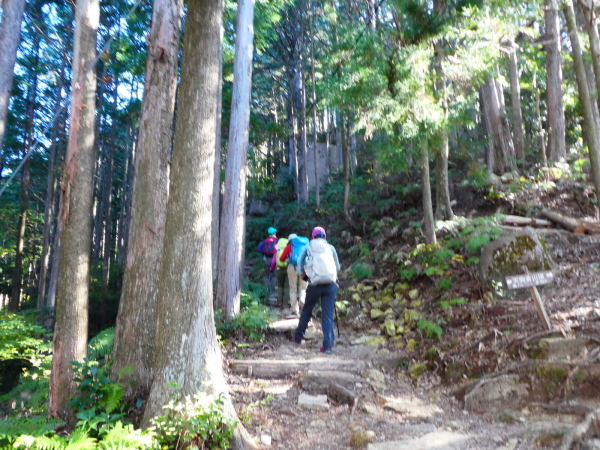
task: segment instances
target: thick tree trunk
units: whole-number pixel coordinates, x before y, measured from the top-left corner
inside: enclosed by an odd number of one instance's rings
[[[96,52],[96,38],[100,15],[99,0],[78,0],[76,6],[76,22],[73,59],[72,93],[69,140],[62,185],[61,203],[59,212],[60,258],[60,268],[57,291],[56,323],[53,344],[53,356],[49,395],[49,414],[72,422],[74,417],[68,400],[75,394],[76,386],[73,377],[71,361],[82,361],[87,353],[88,297],[92,223],[93,181],[95,157],[94,152],[95,97],[96,81],[94,67]]]
[[[21,26],[25,4],[25,0],[3,0],[2,20],[0,24],[0,127],[0,154],[2,154],[2,146],[6,129],[6,121],[17,52],[21,36]]]
[[[137,390],[144,392],[150,388],[154,373],[155,337],[158,305],[159,275],[163,250],[168,193],[169,171],[177,79],[178,56],[183,0],[155,0],[149,43],[145,90],[137,144],[128,244],[127,259],[115,335],[113,374],[118,374],[123,367],[131,366],[136,369],[131,373],[121,373],[120,378],[130,397]]]
[[[548,157],[550,161],[555,162],[566,159],[565,124],[562,88],[562,80],[560,30],[558,0],[545,0],[545,17],[546,33],[545,40],[546,44],[547,98],[548,132]]]
[[[571,42],[572,54],[575,70],[578,88],[579,99],[582,107],[583,115],[583,129],[584,135],[588,148],[592,172],[592,181],[597,194],[600,192],[600,141],[598,135],[597,124],[594,116],[592,100],[589,90],[587,77],[585,71],[581,44],[577,32],[577,27],[572,0],[565,0],[563,9]]]
[[[220,28],[222,21],[222,3],[218,0],[188,0],[179,103],[171,173],[163,256],[159,278],[159,296],[156,344],[155,375],[142,422],[147,426],[151,418],[163,414],[163,406],[175,398],[171,383],[176,383],[178,396],[189,396],[203,392],[210,394],[228,394],[222,367],[222,357],[217,339],[214,321],[212,277],[211,244],[212,193],[214,169],[219,63]],[[234,448],[243,448],[243,427],[237,426]],[[231,401],[226,399],[227,415],[236,416]]]
[[[421,167],[422,189],[422,196],[424,220],[424,230],[426,242],[429,244],[436,244],[435,224],[431,191],[430,180],[429,159],[428,144],[426,140],[423,140],[421,144]]]
[[[254,0],[239,0],[238,4],[232,105],[228,144],[225,189],[221,221],[219,261],[218,265],[217,304],[224,309],[226,318],[231,319],[239,314],[243,275],[243,245],[246,187],[248,135],[252,69],[254,4]]]

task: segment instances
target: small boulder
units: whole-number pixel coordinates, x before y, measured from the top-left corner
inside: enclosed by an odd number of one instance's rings
[[[301,393],[298,399],[298,405],[307,409],[320,410],[327,410],[331,407],[327,401],[327,395],[310,395],[305,393]]]
[[[471,392],[465,395],[464,400],[465,406],[465,410],[470,412],[488,410],[495,407],[505,406],[509,403],[514,402],[526,396],[528,392],[526,385],[520,382],[518,375],[505,375],[494,378],[480,381]]]
[[[359,449],[366,448],[367,445],[375,439],[376,435],[373,431],[369,430],[358,431],[354,432],[350,438],[349,445],[352,448]]]

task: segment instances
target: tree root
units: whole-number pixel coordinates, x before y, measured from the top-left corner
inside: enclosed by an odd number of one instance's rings
[[[585,439],[590,437],[594,434],[597,434],[600,430],[600,408],[598,408],[588,414],[582,422],[574,427],[568,432],[564,434],[559,450],[569,450],[580,447],[574,447],[574,445],[580,445]]]

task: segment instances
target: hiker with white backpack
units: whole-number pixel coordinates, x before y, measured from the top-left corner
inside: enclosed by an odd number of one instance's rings
[[[300,317],[299,323],[294,336],[295,345],[301,345],[308,324],[312,316],[312,312],[317,302],[321,300],[322,318],[323,344],[320,351],[327,354],[331,353],[334,342],[334,322],[335,298],[337,291],[337,273],[341,269],[336,249],[326,241],[326,233],[323,227],[315,227],[312,232],[312,239],[299,256],[298,261],[298,270],[308,278],[309,283],[306,293],[306,301]]]
[[[280,261],[287,261],[287,274],[289,286],[291,316],[298,317],[300,310],[304,307],[306,295],[306,291],[308,284],[302,277],[298,269],[298,258],[306,246],[309,242],[308,238],[292,233],[288,237],[288,244],[280,257]]]

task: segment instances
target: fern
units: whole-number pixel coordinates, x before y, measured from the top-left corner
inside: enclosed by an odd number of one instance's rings
[[[114,343],[114,339],[115,331],[114,326],[110,328],[106,329],[101,332],[93,338],[90,341],[88,345],[88,359],[93,360],[98,360],[105,356],[109,354],[113,347]]]
[[[443,333],[443,331],[441,327],[435,323],[426,319],[421,319],[418,323],[418,327],[428,338],[433,339],[435,338],[440,339]]]

